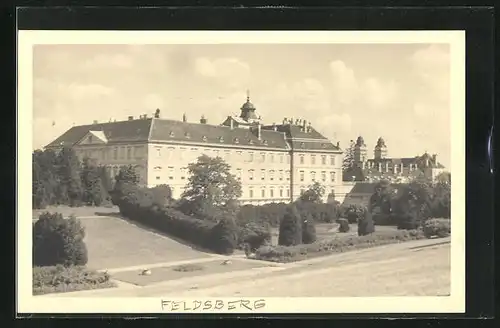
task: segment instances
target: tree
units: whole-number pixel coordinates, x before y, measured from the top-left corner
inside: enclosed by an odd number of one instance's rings
[[[58,202],[57,195],[57,191],[58,185],[56,167],[56,154],[50,150],[40,151],[42,150],[37,150],[32,153],[32,168],[33,172],[32,185],[32,192],[33,208],[43,208],[48,205],[56,204]]]
[[[355,163],[354,160],[354,156],[355,144],[354,140],[350,140],[349,146],[345,149],[344,154],[343,162],[342,164],[342,168],[343,172],[346,172],[353,168]]]
[[[192,163],[188,165],[188,170],[190,175],[185,190],[181,196],[182,200],[179,208],[185,213],[191,215],[196,215],[205,218],[213,218],[217,216],[220,211],[234,207],[242,193],[241,188],[241,183],[230,172],[230,166],[219,157],[213,158],[203,155],[198,158],[196,163]]]
[[[57,197],[60,203],[72,206],[77,206],[81,204],[83,193],[83,187],[81,181],[80,173],[81,167],[79,159],[73,149],[69,148],[63,148],[57,156],[55,167],[56,165],[57,181],[58,185],[57,192]]]
[[[302,220],[295,206],[290,206],[287,210],[280,223],[279,230],[278,244],[280,245],[287,246],[298,245],[302,243]]]
[[[408,184],[401,187],[397,197],[394,202],[394,211],[398,221],[397,223],[399,229],[415,229],[422,226],[423,223],[431,216],[432,202],[432,186],[427,182],[423,180],[415,180]]]
[[[314,182],[300,197],[299,200],[303,202],[318,203],[322,203],[325,192],[325,188],[318,182]]]
[[[440,181],[434,185],[433,189],[432,210],[432,217],[437,218],[444,218],[449,219],[451,216],[451,185],[452,184],[445,180],[444,181]]]
[[[367,208],[365,208],[363,217],[358,221],[358,236],[364,236],[373,233],[375,230],[375,228],[371,213],[370,212]]]
[[[368,209],[371,213],[375,222],[378,224],[387,224],[391,222],[392,213],[393,211],[392,206],[394,195],[394,190],[388,180],[381,180],[375,185],[374,192],[370,198],[369,205]]]
[[[235,222],[233,218],[225,216],[212,228],[211,235],[210,248],[214,251],[220,254],[228,255],[233,253],[237,245],[238,235],[238,229]]]
[[[102,175],[100,171],[99,167],[93,164],[92,160],[88,158],[84,158],[82,165],[81,175],[83,190],[84,188],[82,200],[85,204],[92,206],[99,206],[106,200],[107,196],[107,192],[105,188],[101,179]]]
[[[122,196],[123,190],[125,185],[137,185],[139,181],[139,178],[135,169],[132,165],[124,166],[124,167],[120,168],[118,175],[116,175],[115,180],[114,186],[112,192],[112,198],[113,204],[118,205],[118,199]]]

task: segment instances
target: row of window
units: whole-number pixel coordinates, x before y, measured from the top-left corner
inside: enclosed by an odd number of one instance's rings
[[[231,150],[209,149],[204,147],[201,151],[202,153],[211,157],[220,157],[227,161],[233,159],[242,162],[272,163],[290,164],[290,156],[287,154],[278,154],[266,152],[254,152],[252,151],[244,152],[240,150],[231,152]],[[188,156],[194,159],[199,156],[200,153],[200,149],[196,148],[192,148],[180,147],[178,151],[176,151],[176,147],[158,147],[155,147],[156,155],[159,158],[164,157],[168,159],[175,157],[181,159],[186,159]]]
[[[307,164],[313,165],[317,165],[317,155],[315,154],[311,154],[310,156],[310,160]],[[327,165],[327,155],[321,155],[320,154],[319,159],[321,165]],[[335,166],[336,162],[335,155],[330,155],[329,161],[329,165],[331,166]],[[300,154],[302,155],[299,155],[299,163],[303,165],[306,162],[304,154]]]
[[[383,171],[387,172],[392,171],[395,173],[399,172],[403,172],[404,168],[404,164],[399,164],[389,165],[389,163],[381,164],[383,163],[378,163],[377,167],[378,171],[383,172]],[[373,162],[368,162],[368,164],[363,163],[363,168],[367,168],[370,169],[375,168],[375,166]],[[410,163],[408,169],[409,167],[409,171],[413,171],[418,169],[418,164],[414,163]]]
[[[322,182],[326,182],[327,178],[327,172],[325,171],[321,171],[319,177],[317,175],[315,171],[312,171],[308,174],[310,174],[310,181],[315,182],[320,180],[317,180],[318,177]],[[329,176],[330,182],[335,182],[336,180],[336,172],[332,171],[330,173],[329,171]],[[299,179],[301,182],[305,181],[305,172],[303,171],[299,171]]]
[[[266,189],[261,187],[260,192],[260,198],[267,198],[265,197],[273,198],[277,197],[281,198],[286,197],[290,197],[290,189],[286,188],[288,189],[281,188],[277,190],[271,187],[269,190],[269,194],[266,193]],[[254,198],[257,196],[254,192],[254,188],[249,188],[249,198]]]
[[[101,149],[97,150],[87,149],[79,151],[83,158],[97,158],[102,160],[106,160],[110,159],[115,160],[130,160],[142,157],[144,154],[143,149],[145,148],[142,146],[124,146],[120,147],[115,147],[111,149]]]

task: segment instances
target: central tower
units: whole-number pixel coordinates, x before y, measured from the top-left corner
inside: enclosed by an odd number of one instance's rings
[[[241,110],[240,118],[244,120],[249,123],[256,123],[260,121],[259,117],[255,114],[256,109],[254,105],[250,102],[250,94],[248,89],[247,92],[247,98],[246,102],[242,105]]]

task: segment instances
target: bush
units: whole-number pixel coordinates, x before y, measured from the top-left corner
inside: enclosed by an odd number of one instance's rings
[[[349,232],[350,228],[349,223],[347,219],[339,219],[338,221],[339,225],[338,232],[343,233]]]
[[[424,239],[425,237],[420,230],[397,230],[393,231],[383,231],[363,236],[351,236],[337,237],[326,240],[319,240],[312,244],[302,245],[284,246],[280,245],[276,246],[263,246],[257,250],[255,259],[283,263],[303,260],[310,258],[357,249],[361,249],[401,242]]]
[[[279,233],[278,244],[286,246],[302,244],[302,220],[294,205],[287,210],[280,224],[279,229]]]
[[[315,223],[313,220],[311,215],[309,215],[307,219],[303,221],[302,230],[302,243],[306,244],[310,244],[316,241],[316,234]]]
[[[358,222],[358,236],[363,236],[368,235],[374,232],[375,230],[374,223],[371,214],[368,210],[364,210],[364,215]]]
[[[210,248],[214,251],[220,254],[228,255],[233,253],[237,245],[237,227],[233,218],[223,218],[212,228],[210,244]]]
[[[79,220],[72,216],[65,220],[62,215],[58,213],[50,213],[46,212],[41,214],[33,227],[33,264],[36,266],[51,266],[60,264],[65,266],[76,265],[84,265],[88,262],[87,253],[87,249],[84,240],[85,232]]]
[[[81,266],[75,266],[65,267],[61,265],[56,266],[34,267],[33,270],[33,294],[37,295],[50,293],[75,291],[92,289],[113,287],[115,286],[110,280],[110,276],[106,273],[102,273],[88,270]]]
[[[356,204],[352,204],[343,208],[341,211],[341,217],[347,219],[349,223],[357,223],[359,219],[363,218],[364,211],[364,207],[360,205]]]
[[[424,235],[428,238],[430,238],[436,236],[441,238],[449,236],[451,232],[451,223],[450,219],[429,219],[424,223],[423,230]]]
[[[255,252],[255,250],[262,246],[271,242],[271,230],[269,225],[264,223],[260,225],[253,222],[249,222],[238,229],[238,243],[239,247],[243,249],[247,244],[250,251]]]

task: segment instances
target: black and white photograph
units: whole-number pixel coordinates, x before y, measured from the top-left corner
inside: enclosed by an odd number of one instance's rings
[[[450,312],[464,310],[465,284],[465,102],[465,33],[459,31],[331,32],[134,32],[19,31],[19,110],[27,120],[19,121],[19,197],[22,208],[18,226],[18,304],[28,312],[242,312],[359,312],[360,304],[372,312]],[[26,219],[31,209],[32,223]]]

